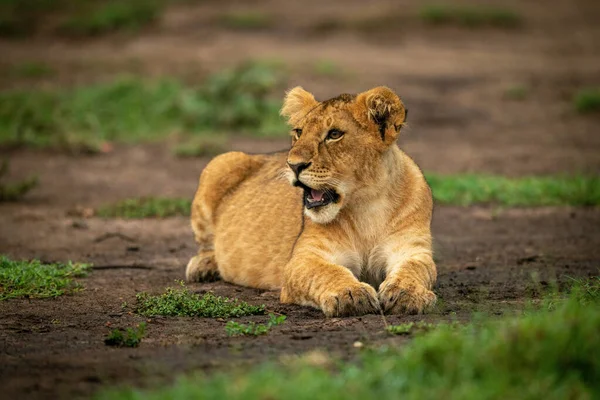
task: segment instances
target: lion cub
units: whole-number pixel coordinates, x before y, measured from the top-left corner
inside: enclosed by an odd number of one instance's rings
[[[217,277],[239,285],[267,289],[281,289],[280,301],[320,308],[327,317],[357,315],[382,311],[388,313],[420,313],[436,302],[436,296],[431,290],[436,278],[436,269],[432,256],[430,225],[432,213],[432,197],[430,189],[417,165],[397,146],[396,141],[406,118],[406,109],[398,96],[387,87],[378,87],[356,95],[345,94],[323,102],[316,101],[314,95],[297,86],[286,94],[281,114],[286,117],[291,128],[292,146],[287,154],[253,155],[237,152],[223,154],[213,159],[204,170],[193,202],[191,223],[200,252],[188,262],[186,277],[188,281],[200,281]]]

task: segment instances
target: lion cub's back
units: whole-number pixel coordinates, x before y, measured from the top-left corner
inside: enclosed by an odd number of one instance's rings
[[[283,268],[289,259],[293,245],[301,229],[302,207],[301,190],[291,186],[283,176],[282,171],[285,167],[285,154],[250,156],[260,157],[265,163],[239,184],[235,190],[224,198],[218,208],[215,221],[214,236],[215,257],[223,279],[240,285],[269,289],[281,288]]]

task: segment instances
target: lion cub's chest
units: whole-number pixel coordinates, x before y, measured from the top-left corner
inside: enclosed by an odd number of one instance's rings
[[[331,249],[329,261],[347,268],[359,279],[375,286],[379,285],[385,278],[386,258],[382,245],[389,239],[389,231],[390,215],[384,207],[388,204],[384,201],[373,203],[362,209],[358,216],[341,222],[339,226],[342,231],[338,242]]]
[[[333,253],[328,257],[328,261],[334,264],[343,266],[350,270],[357,279],[370,284],[376,287],[385,279],[386,262],[384,257],[381,257],[379,249],[375,248],[370,252],[364,253],[354,250],[341,250]]]

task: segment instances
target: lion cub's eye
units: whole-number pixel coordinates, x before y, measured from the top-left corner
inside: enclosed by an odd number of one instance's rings
[[[302,129],[300,128],[296,128],[291,131],[295,133],[294,134],[296,140],[300,137],[302,133]]]
[[[337,129],[332,129],[328,131],[327,139],[332,140],[336,140],[341,138],[344,134],[345,133]]]

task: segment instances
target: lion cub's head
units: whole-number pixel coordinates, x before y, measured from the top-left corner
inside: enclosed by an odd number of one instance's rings
[[[384,155],[395,142],[406,117],[406,110],[400,98],[391,90],[385,87],[378,87],[356,95],[343,94],[335,98],[321,102],[316,101],[313,95],[298,86],[287,93],[280,113],[287,118],[293,139],[292,146],[287,159],[289,168],[287,173],[291,183],[304,189],[305,214],[315,222],[325,224],[335,219],[341,209],[362,189],[373,183],[382,164]]]

